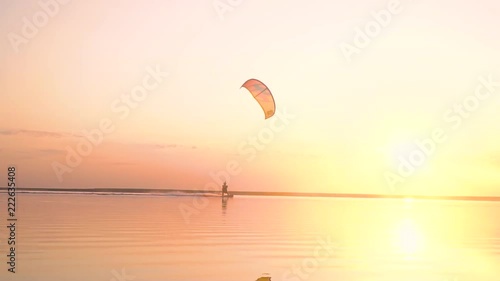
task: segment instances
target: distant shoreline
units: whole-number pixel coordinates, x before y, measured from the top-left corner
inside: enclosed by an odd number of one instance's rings
[[[259,196],[277,196],[300,197],[317,197],[340,198],[354,198],[377,199],[404,199],[409,198],[427,200],[449,200],[472,201],[500,201],[500,196],[433,196],[415,195],[367,194],[332,193],[311,193],[289,192],[271,192],[249,191],[231,191],[230,194],[238,195]],[[159,195],[163,194],[167,195],[170,193],[180,192],[188,194],[190,193],[197,194],[217,194],[218,192],[199,190],[162,189],[119,188],[25,188],[19,187],[15,189],[19,192],[62,192],[101,193],[119,193],[142,194],[154,194]],[[0,191],[5,192],[7,191],[7,187],[1,187]]]

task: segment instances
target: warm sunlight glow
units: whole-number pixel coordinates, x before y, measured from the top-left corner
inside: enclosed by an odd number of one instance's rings
[[[500,0],[471,1],[361,0],[357,1],[215,0],[121,0],[0,0],[0,159],[0,241],[0,276],[0,281],[109,280],[301,281],[500,281]]]
[[[410,208],[412,203],[413,203],[414,199],[410,197],[408,197],[404,199],[405,204],[405,208],[406,207]]]
[[[422,234],[417,224],[411,219],[404,219],[398,224],[396,232],[396,242],[397,250],[404,254],[408,258],[423,250],[423,239]]]
[[[406,158],[414,149],[414,144],[413,144],[409,141],[402,141],[396,143],[388,144],[384,149],[380,149],[382,150],[386,158],[386,160],[390,166],[397,169],[398,165],[401,163],[402,159]]]

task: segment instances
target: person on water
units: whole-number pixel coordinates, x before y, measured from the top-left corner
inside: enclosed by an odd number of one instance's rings
[[[228,188],[228,186],[225,181],[222,186],[222,195],[223,197],[225,193],[226,194],[229,195],[227,190]]]

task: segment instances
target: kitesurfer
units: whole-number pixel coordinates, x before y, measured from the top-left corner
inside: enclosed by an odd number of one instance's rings
[[[227,189],[228,189],[228,185],[226,183],[226,181],[225,181],[222,186],[222,195],[223,197],[225,193],[226,194],[229,195]]]

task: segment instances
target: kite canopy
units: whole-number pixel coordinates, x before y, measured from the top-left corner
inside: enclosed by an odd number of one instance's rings
[[[265,120],[273,116],[275,112],[275,102],[273,97],[270,91],[266,85],[256,79],[249,79],[241,86],[248,90],[259,104],[263,110],[265,114]]]

